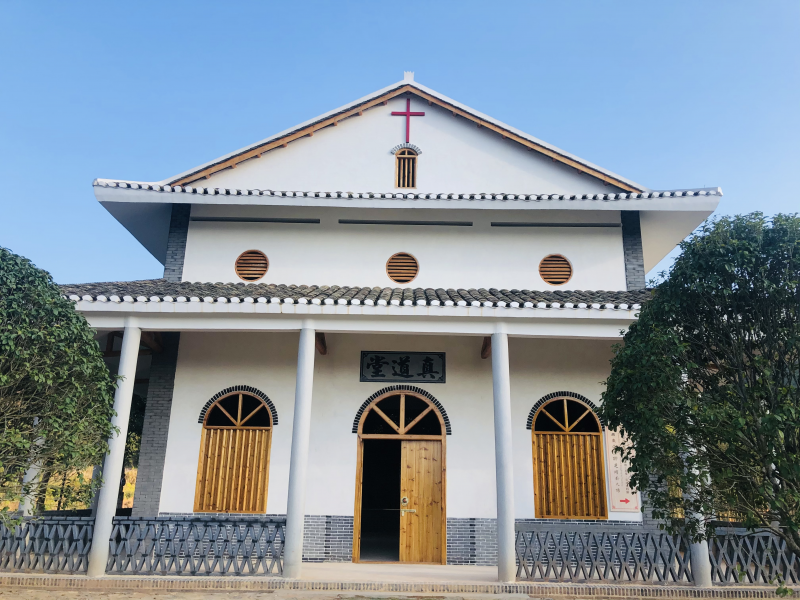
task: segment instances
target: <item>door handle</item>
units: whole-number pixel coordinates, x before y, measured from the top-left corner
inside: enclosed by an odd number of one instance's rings
[[[407,512],[410,513],[416,513],[416,510],[414,509],[408,509],[400,508],[401,516],[405,513]]]

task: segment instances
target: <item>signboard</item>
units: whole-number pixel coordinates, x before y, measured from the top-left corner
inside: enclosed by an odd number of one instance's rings
[[[640,512],[638,493],[629,487],[629,475],[627,471],[628,466],[623,460],[621,455],[613,450],[616,446],[628,447],[631,443],[617,432],[605,428],[605,444],[610,484],[610,510],[622,512]]]
[[[445,353],[433,352],[427,352],[361,351],[360,382],[406,382],[429,383],[445,383]]]

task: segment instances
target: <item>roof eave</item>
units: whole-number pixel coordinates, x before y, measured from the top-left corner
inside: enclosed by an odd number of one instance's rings
[[[723,194],[720,188],[703,188],[688,190],[655,191],[638,194],[591,194],[573,195],[551,194],[447,194],[320,192],[302,192],[217,188],[207,188],[196,186],[173,186],[157,183],[96,180],[94,184],[95,196],[104,206],[108,203],[181,203],[219,205],[286,206],[360,208],[424,208],[514,210],[558,209],[593,210],[686,211],[714,212]]]

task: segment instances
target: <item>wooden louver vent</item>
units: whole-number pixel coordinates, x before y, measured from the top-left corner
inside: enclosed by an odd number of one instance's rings
[[[263,252],[256,250],[248,250],[241,254],[237,259],[235,265],[236,274],[242,279],[246,281],[255,281],[262,278],[266,274],[269,267],[269,262],[267,257]]]
[[[417,260],[411,255],[407,253],[396,253],[387,262],[386,268],[389,278],[396,283],[409,283],[418,275],[419,267]]]
[[[410,149],[401,149],[396,154],[396,188],[416,188],[417,153]]]
[[[571,279],[572,273],[572,267],[568,260],[563,256],[554,254],[547,256],[540,262],[539,269],[540,275],[544,281],[551,285],[562,285],[566,283]]]

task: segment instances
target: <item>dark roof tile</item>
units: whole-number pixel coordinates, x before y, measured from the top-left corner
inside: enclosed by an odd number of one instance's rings
[[[437,300],[442,304],[451,301],[457,305],[461,300],[470,305],[474,302],[489,303],[494,306],[501,302],[508,306],[513,302],[518,303],[520,308],[532,308],[543,302],[548,309],[555,303],[565,308],[565,304],[572,304],[575,309],[580,304],[599,304],[603,309],[607,303],[617,307],[621,305],[642,305],[650,296],[650,290],[616,291],[561,290],[545,291],[495,289],[441,289],[335,286],[322,286],[263,284],[186,282],[169,282],[163,279],[137,281],[70,284],[60,286],[64,296],[90,297],[95,301],[100,295],[109,299],[113,296],[139,298],[149,301],[153,298],[160,300],[170,296],[175,302],[179,298],[210,298],[216,303],[221,297],[227,301],[235,298],[241,301],[245,298],[264,298],[268,301],[275,297],[282,302],[288,298],[296,302],[304,299],[309,302],[315,299],[321,302],[329,300],[336,304],[340,299],[350,305],[355,300],[362,304],[382,304],[397,300],[402,307],[406,300],[415,305],[419,302],[429,305]]]

